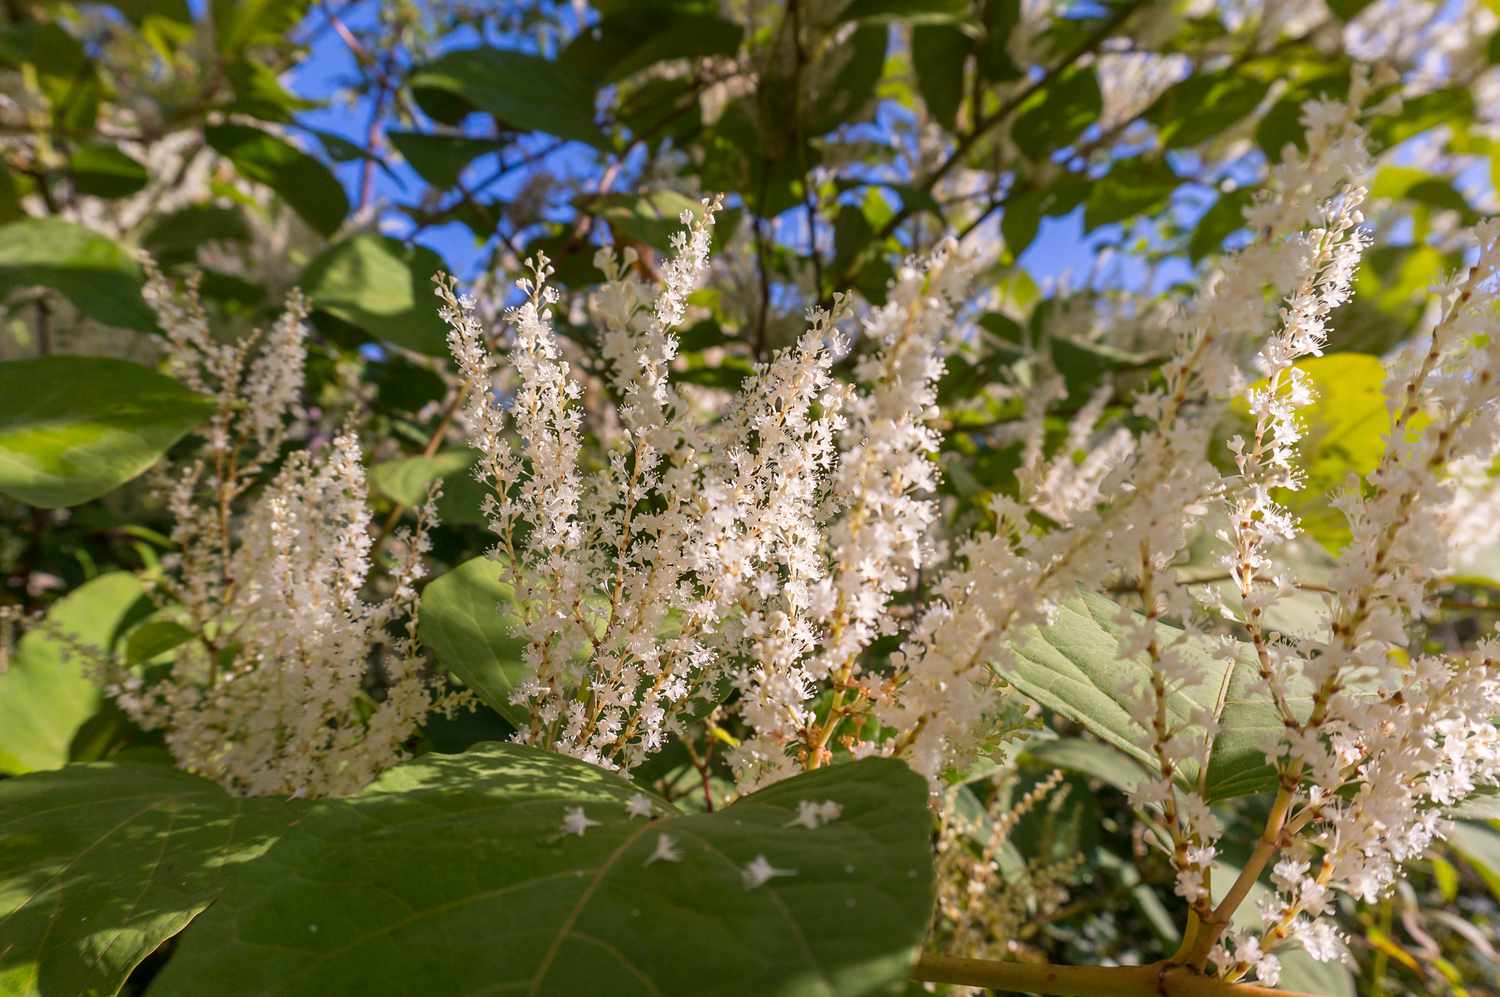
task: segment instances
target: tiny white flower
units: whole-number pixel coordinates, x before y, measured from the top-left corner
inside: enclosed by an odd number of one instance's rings
[[[798,812],[796,817],[783,826],[800,826],[813,830],[837,819],[841,814],[841,806],[834,801],[828,800],[820,802],[808,800],[798,802]]]
[[[652,818],[654,814],[654,806],[651,800],[643,793],[638,792],[627,801],[626,808],[630,817],[637,817]]]
[[[650,865],[657,861],[674,862],[681,862],[682,856],[673,838],[666,834],[662,834],[658,836],[656,848],[643,865]]]
[[[600,822],[591,819],[586,816],[582,807],[578,806],[567,810],[562,822],[562,833],[571,834],[582,837],[588,828],[594,826],[599,826]]]
[[[757,855],[754,860],[742,870],[742,877],[746,890],[753,890],[763,885],[771,879],[780,876],[789,876],[796,875],[796,870],[780,869],[771,865],[764,855]]]

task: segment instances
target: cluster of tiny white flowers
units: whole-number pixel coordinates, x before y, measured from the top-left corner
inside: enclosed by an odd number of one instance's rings
[[[415,534],[401,533],[392,596],[371,604],[360,597],[371,570],[372,535],[360,449],[353,435],[340,435],[316,459],[303,449],[282,455],[302,392],[306,304],[295,291],[268,336],[223,344],[213,338],[192,280],[183,296],[149,263],[146,294],[171,345],[168,364],[179,379],[219,401],[197,456],[164,489],[177,548],[150,582],[166,618],[187,633],[166,676],[149,678],[138,669],[110,665],[110,690],[123,710],[148,729],[161,729],[177,763],[247,795],[325,796],[351,793],[403,756],[403,747],[437,702],[417,649],[413,613],[433,509],[424,508]],[[377,702],[368,693],[372,655],[380,659],[381,693]],[[393,638],[386,628],[406,616],[406,630]],[[264,482],[247,509],[242,498]]]
[[[617,431],[600,472],[581,476],[578,389],[550,328],[547,262],[540,258],[521,287],[526,301],[509,315],[517,333],[510,356],[519,384],[509,409],[522,450],[512,450],[504,411],[490,387],[496,368],[470,302],[445,279],[438,284],[452,349],[468,388],[466,424],[480,456],[479,475],[493,490],[486,507],[499,559],[526,609],[527,675],[513,696],[533,720],[517,737],[605,765],[631,767],[663,744],[696,702],[736,688],[738,713],[753,732],[729,753],[742,789],[826,760],[837,722],[819,725],[811,705],[821,685],[832,684],[844,717],[880,694],[856,685],[860,655],[878,636],[895,631],[889,604],[926,562],[925,536],[936,516],[933,418],[941,350],[968,277],[968,259],[951,243],[897,273],[887,303],[863,322],[870,349],[855,366],[864,391],[839,382],[832,367],[849,349],[838,327],[848,308],[840,295],[831,310],[810,309],[805,334],[747,376],[735,403],[716,421],[702,419],[675,391],[669,378],[689,295],[705,267],[717,199],[684,217],[659,289],[637,279],[635,253],[601,250],[595,261],[608,279],[591,301],[619,406]]]

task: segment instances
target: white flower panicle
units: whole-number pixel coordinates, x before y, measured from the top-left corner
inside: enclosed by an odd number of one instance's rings
[[[404,756],[404,746],[433,707],[449,709],[457,702],[437,698],[416,645],[414,612],[433,503],[422,509],[415,532],[400,534],[390,597],[370,604],[361,595],[371,572],[372,534],[360,448],[353,435],[338,436],[316,457],[304,450],[281,453],[301,410],[306,304],[295,292],[269,335],[226,344],[213,340],[192,279],[181,297],[149,261],[146,295],[169,339],[169,365],[186,383],[219,399],[197,457],[165,487],[177,549],[152,583],[163,616],[187,633],[166,676],[149,680],[136,671],[110,666],[110,690],[123,710],[148,729],[161,729],[177,763],[248,795],[326,796],[351,793]],[[245,509],[243,499],[279,459],[280,467]],[[371,659],[379,661],[379,688],[371,684]],[[388,629],[405,616],[405,628],[394,637]]]
[[[830,310],[810,309],[806,333],[747,376],[734,405],[714,422],[681,400],[669,380],[688,297],[705,267],[717,198],[685,215],[659,288],[637,279],[634,253],[601,250],[595,260],[608,279],[590,301],[619,404],[618,430],[597,473],[581,475],[577,388],[548,322],[545,260],[522,285],[527,301],[509,315],[517,333],[511,360],[520,386],[508,408],[521,449],[512,450],[506,416],[491,387],[496,368],[470,302],[458,296],[451,281],[438,282],[453,352],[467,384],[470,427],[483,479],[494,491],[486,507],[503,567],[526,607],[527,675],[514,696],[533,719],[517,737],[605,765],[631,767],[661,746],[696,702],[736,689],[738,714],[752,730],[729,754],[743,787],[824,761],[838,722],[820,724],[811,707],[819,688],[832,684],[842,700],[871,696],[853,688],[860,654],[877,636],[894,631],[888,605],[925,563],[925,536],[935,518],[932,419],[941,352],[967,277],[968,261],[953,243],[903,270],[892,283],[889,303],[864,321],[869,350],[855,366],[864,391],[839,382],[832,367],[849,349],[838,327],[849,309],[840,295]]]

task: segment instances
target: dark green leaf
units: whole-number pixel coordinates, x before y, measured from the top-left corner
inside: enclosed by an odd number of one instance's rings
[[[971,16],[971,0],[852,0],[844,9],[840,21],[875,21],[880,22],[899,21],[911,23],[948,23],[962,21]]]
[[[969,39],[960,29],[947,25],[924,25],[913,28],[911,50],[918,89],[932,117],[950,131],[955,128],[957,115],[963,96],[965,62],[972,45]]]
[[[335,244],[311,262],[298,282],[316,307],[379,338],[431,355],[445,355],[445,327],[438,315],[431,277],[445,268],[442,259],[430,249],[370,233],[362,233]]]
[[[97,357],[53,356],[0,363],[0,396],[6,403],[0,410],[0,493],[30,504],[52,508],[74,505],[99,497],[147,470],[167,448],[213,413],[215,402],[152,370],[126,361]]]
[[[154,997],[212,993],[225,997],[276,992],[280,997],[356,993],[369,997],[427,992],[453,995],[515,990],[537,995],[787,997],[900,993],[927,923],[931,877],[926,784],[898,762],[879,758],[822,769],[775,785],[713,814],[682,815],[660,800],[655,822],[628,816],[625,803],[641,790],[625,778],[561,755],[513,744],[490,744],[453,756],[431,755],[391,771],[357,797],[316,805],[190,927],[153,989]],[[791,826],[800,801],[835,801],[842,815],[816,831]],[[759,856],[794,873],[747,890],[741,871]],[[581,837],[562,833],[563,815],[574,806],[597,823]],[[681,860],[647,863],[663,833],[677,844]],[[684,958],[684,945],[713,956],[711,977],[700,958]]]
[[[200,246],[226,242],[247,243],[251,238],[250,228],[239,208],[197,203],[157,216],[142,239],[142,246],[164,265],[194,260]]]
[[[699,212],[698,202],[674,191],[663,189],[633,194],[616,194],[588,200],[584,203],[594,214],[608,222],[615,234],[646,244],[664,252],[671,251],[671,237],[684,228],[680,218],[683,211]]]
[[[139,268],[126,250],[110,239],[81,226],[56,218],[28,218],[0,227],[0,298],[14,289],[40,285],[58,291],[85,315],[105,324],[145,331],[156,329],[154,317],[140,296],[142,279]]]
[[[1102,96],[1092,67],[1076,67],[1067,71],[1030,98],[1022,105],[1011,129],[1012,138],[1020,149],[1034,158],[1039,158],[1052,151],[1069,145],[1097,120],[1102,108]]]
[[[805,108],[807,136],[823,134],[857,118],[873,100],[884,67],[890,32],[883,24],[864,24],[856,28],[852,36],[832,53],[829,60],[834,66],[831,78],[810,96],[810,107]]]
[[[524,708],[511,704],[510,696],[526,671],[521,657],[527,642],[517,635],[520,631],[520,614],[511,584],[501,579],[506,569],[492,558],[482,556],[470,560],[429,583],[423,591],[420,610],[420,633],[423,644],[431,650],[440,664],[459,678],[483,700],[516,727],[526,727],[530,715]]]
[[[1192,75],[1165,91],[1146,114],[1146,118],[1157,126],[1162,144],[1169,149],[1196,145],[1212,138],[1238,123],[1254,111],[1269,90],[1270,81],[1237,69],[1227,69],[1219,72]]]
[[[594,95],[587,83],[568,68],[555,61],[519,51],[490,48],[477,48],[449,52],[414,72],[408,83],[420,101],[431,92],[458,99],[468,106],[492,115],[503,128],[524,131],[537,131],[602,146],[605,139],[594,121]],[[453,123],[440,115],[433,115],[446,123]]]
[[[89,665],[47,630],[38,628],[22,638],[7,672],[0,672],[0,773],[11,775],[57,768],[68,762],[70,745],[81,726],[99,710],[102,697]],[[87,582],[60,599],[49,610],[47,624],[80,643],[108,651],[129,610],[143,597],[143,590],[134,575],[114,571]],[[0,900],[0,925],[4,925],[4,907]],[[0,971],[0,986],[6,976]]]
[[[1001,219],[1001,229],[1006,248],[1012,259],[1018,258],[1033,242],[1038,231],[1042,213],[1044,194],[1034,190],[1025,190],[1013,193],[1006,198]]]
[[[252,127],[230,124],[206,126],[204,133],[207,145],[231,161],[242,176],[270,187],[313,228],[325,235],[331,235],[342,223],[349,207],[344,188],[324,164],[273,135]]]
[[[1091,183],[1085,204],[1084,225],[1086,233],[1102,225],[1122,222],[1137,216],[1154,214],[1166,207],[1180,180],[1165,163],[1158,159],[1137,158],[1117,161],[1106,175]]]
[[[69,160],[69,170],[76,188],[81,194],[108,198],[125,197],[146,187],[149,178],[143,165],[114,146],[103,142],[81,143],[74,148]]]
[[[160,764],[96,763],[0,781],[0,955],[0,992],[22,996],[117,994],[132,970],[162,943],[179,933],[214,900],[237,866],[254,859],[305,813],[306,805],[292,800],[231,798],[216,784]]]
[[[1244,228],[1244,211],[1251,201],[1251,188],[1239,188],[1221,194],[1199,220],[1190,239],[1188,249],[1190,258],[1195,262],[1220,249],[1225,239],[1231,234]]]
[[[457,183],[464,169],[476,158],[497,151],[501,146],[494,140],[463,136],[404,131],[388,130],[386,136],[401,155],[424,180],[438,188],[449,188]]]
[[[210,8],[216,46],[222,55],[236,54],[251,46],[278,43],[301,20],[309,5],[309,0],[212,0]]]

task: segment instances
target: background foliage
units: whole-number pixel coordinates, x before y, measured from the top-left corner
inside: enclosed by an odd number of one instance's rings
[[[1432,37],[1381,39],[1382,3],[1059,3],[1052,10],[1000,0],[658,0],[585,4],[129,0],[46,4],[7,0],[0,14],[0,561],[5,601],[143,664],[168,658],[176,635],[146,619],[136,573],[166,554],[165,517],[139,476],[205,417],[205,402],[155,371],[158,331],[140,297],[142,249],[179,276],[195,268],[217,326],[233,332],[264,322],[293,285],[314,303],[308,427],[314,443],[352,421],[365,439],[386,533],[439,477],[448,484],[421,630],[430,652],[489,705],[425,729],[415,761],[356,798],[308,808],[279,802],[231,801],[206,784],[141,761],[152,748],[45,635],[26,636],[0,680],[0,771],[15,777],[75,762],[113,761],[0,785],[8,834],[76,834],[97,876],[139,876],[139,898],[80,978],[36,976],[36,958],[79,939],[49,932],[39,954],[8,943],[38,925],[105,916],[87,894],[47,895],[48,866],[23,849],[0,852],[0,992],[26,994],[144,987],[165,963],[156,993],[257,986],[214,961],[294,975],[301,955],[256,956],[261,921],[293,908],[324,942],[360,931],[300,892],[346,836],[381,842],[338,869],[340,881],[373,891],[409,841],[436,834],[457,867],[486,857],[485,828],[525,806],[438,754],[505,737],[517,648],[491,607],[507,596],[469,560],[485,548],[466,452],[451,433],[456,400],[429,277],[454,270],[498,313],[523,257],[545,250],[574,300],[598,279],[592,249],[605,241],[634,246],[650,274],[684,206],[711,191],[729,195],[715,238],[722,271],[683,338],[680,380],[726,389],[800,330],[804,308],[849,287],[878,304],[896,262],[951,231],[985,248],[987,261],[941,389],[947,519],[957,531],[983,519],[986,496],[1014,490],[1019,445],[1007,434],[1040,354],[1069,382],[1055,425],[1102,384],[1116,403],[1168,350],[1143,320],[1243,237],[1239,214],[1296,127],[1302,100],[1345,92],[1357,54],[1433,80],[1374,127],[1378,246],[1360,272],[1357,302],[1339,314],[1331,353],[1307,368],[1322,392],[1310,435],[1312,482],[1298,511],[1325,549],[1343,541],[1325,493],[1378,456],[1379,356],[1417,328],[1427,287],[1458,261],[1453,229],[1493,210],[1500,135],[1483,81],[1500,54],[1500,36],[1441,13]],[[1110,666],[1078,652],[1081,609],[1005,677],[1043,704],[1032,739],[1004,750],[1020,781],[994,788],[995,765],[953,778],[974,811],[1061,768],[1074,791],[1016,825],[1009,859],[1082,856],[1067,878],[1078,899],[1037,915],[1010,953],[1071,961],[1152,960],[1173,950],[1180,911],[1125,799],[1133,765],[1081,731],[1109,738],[1104,705],[1047,687],[1061,672]],[[1354,969],[1287,968],[1286,984],[1320,992],[1496,992],[1500,832],[1476,821],[1380,906],[1342,912],[1356,932]],[[896,872],[925,834],[875,813],[912,781],[874,766],[868,783],[829,784],[856,833],[890,837],[889,881],[861,880],[875,903],[923,893]],[[836,957],[803,953],[822,974],[869,973],[850,989],[898,986],[922,925],[862,916],[862,929]],[[666,806],[711,810],[725,788],[707,729],[636,775]],[[1495,552],[1478,552],[1449,599],[1454,629],[1488,623],[1500,571]],[[619,801],[630,787],[540,769],[569,762],[516,754],[548,799]],[[1238,797],[1244,842],[1253,840],[1261,783],[1226,742],[1215,795]],[[718,816],[680,816],[741,863],[757,852],[752,831],[729,831],[725,819],[777,804],[751,797]],[[161,948],[219,892],[226,867],[270,863],[277,880],[244,877],[169,959]],[[562,329],[586,378],[603,362],[583,309],[570,305]],[[166,843],[162,824],[190,827],[148,871],[111,858],[115,846]],[[446,920],[408,943],[426,954],[400,974],[468,955],[439,942]],[[496,890],[546,861],[517,851],[489,865]],[[780,931],[758,910],[743,927],[751,963]],[[68,792],[90,802],[87,823],[49,821],[34,801],[65,807]],[[372,968],[349,952],[314,978],[341,987]],[[642,969],[642,992],[682,992],[656,975],[677,964],[668,952]],[[422,892],[428,865],[391,888]],[[90,778],[130,804],[100,804]],[[721,911],[708,887],[682,896]],[[609,961],[604,946],[560,962]],[[773,992],[819,992],[799,977]]]

